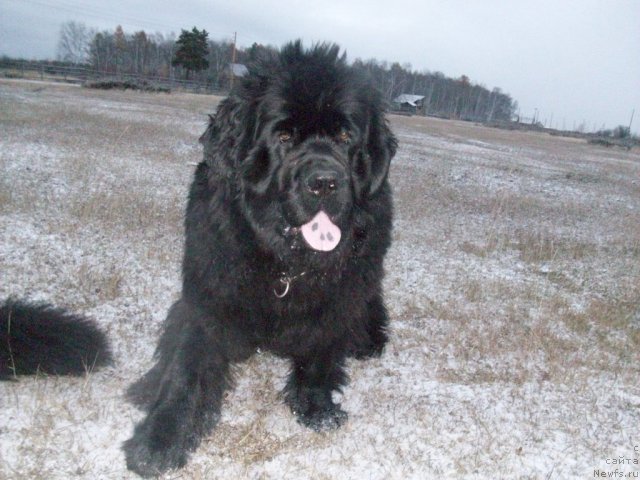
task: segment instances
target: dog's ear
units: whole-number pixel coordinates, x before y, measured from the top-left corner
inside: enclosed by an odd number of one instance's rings
[[[199,140],[204,147],[204,160],[213,172],[229,177],[234,170],[237,159],[241,154],[247,131],[253,129],[248,123],[253,123],[253,116],[249,114],[247,102],[241,97],[236,95],[231,95],[221,102],[215,115],[210,115],[208,127]]]
[[[382,109],[372,108],[369,113],[369,119],[365,134],[364,152],[359,156],[356,166],[357,186],[361,194],[370,196],[375,194],[383,185],[387,177],[391,160],[395,155],[397,148],[397,141],[390,129],[385,118]]]
[[[239,164],[253,146],[256,139],[258,120],[258,99],[262,98],[269,84],[269,79],[272,73],[274,60],[274,53],[262,57],[249,67],[249,75],[238,82],[228,97],[221,102],[215,115],[209,117],[209,125],[199,141],[204,145],[204,160],[213,171],[229,176],[235,171]]]

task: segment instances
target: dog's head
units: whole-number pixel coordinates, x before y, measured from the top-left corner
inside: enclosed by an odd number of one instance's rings
[[[351,232],[353,209],[363,205],[382,190],[387,178],[390,160],[395,154],[397,143],[386,122],[382,98],[363,75],[347,65],[337,46],[322,44],[305,51],[298,41],[284,47],[278,55],[263,61],[252,69],[250,75],[230,97],[223,102],[202,139],[205,146],[205,156],[213,175],[226,177],[235,186],[240,207],[263,247],[278,252],[306,250],[314,252],[331,252],[346,248]]]

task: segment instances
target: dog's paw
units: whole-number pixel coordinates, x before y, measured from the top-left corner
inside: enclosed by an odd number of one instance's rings
[[[175,447],[151,449],[149,440],[145,436],[137,434],[123,444],[123,449],[125,453],[127,468],[144,478],[151,478],[156,477],[171,469],[175,469],[183,467],[187,462],[188,457],[186,451]]]
[[[341,409],[339,405],[334,405],[333,408],[311,409],[303,413],[295,411],[292,412],[296,415],[298,423],[299,423],[317,432],[332,430],[334,430],[342,426],[348,420],[348,413]]]

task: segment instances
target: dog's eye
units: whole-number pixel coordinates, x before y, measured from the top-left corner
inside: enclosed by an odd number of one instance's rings
[[[350,139],[351,141],[351,137],[349,134],[346,130],[342,130],[339,134],[338,137],[339,141],[343,143],[349,143]]]
[[[291,133],[287,132],[280,132],[278,136],[278,138],[281,143],[285,143],[289,142],[292,138],[292,137]]]

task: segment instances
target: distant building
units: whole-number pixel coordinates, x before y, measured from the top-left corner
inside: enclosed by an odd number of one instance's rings
[[[424,112],[424,101],[426,97],[421,95],[401,94],[393,100],[393,104],[395,109],[402,112],[413,113]]]
[[[231,74],[235,77],[243,77],[247,75],[249,73],[247,67],[243,64],[242,64],[233,63],[229,64],[229,70]]]
[[[243,64],[233,63],[229,63],[224,70],[224,79],[229,82],[227,85],[232,88],[236,79],[244,77],[249,74],[248,68]]]

